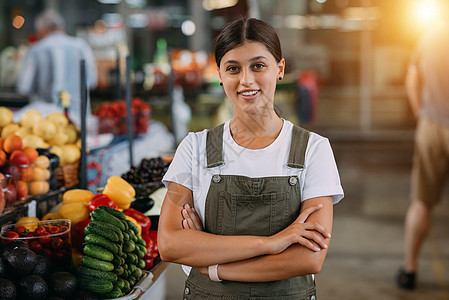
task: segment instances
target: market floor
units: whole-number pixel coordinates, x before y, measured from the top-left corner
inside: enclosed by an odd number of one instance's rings
[[[420,299],[449,299],[449,188],[445,188],[445,197],[435,211],[433,227],[429,238],[424,246],[420,260],[420,270],[417,289],[412,292],[404,291],[397,288],[394,282],[394,276],[402,261],[404,216],[409,203],[408,197],[410,185],[409,179],[413,145],[411,141],[392,142],[366,141],[360,142],[346,141],[336,142],[331,139],[346,197],[335,207],[333,232],[331,245],[321,273],[317,275],[317,293],[319,299],[380,299],[384,300],[397,299],[411,300]],[[184,275],[178,265],[171,265],[167,271],[167,300],[182,299]]]

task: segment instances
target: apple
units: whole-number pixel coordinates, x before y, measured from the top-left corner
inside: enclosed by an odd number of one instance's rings
[[[10,163],[17,166],[26,165],[28,165],[30,162],[29,158],[27,155],[27,154],[20,150],[16,150],[12,152],[10,158]]]
[[[13,204],[17,199],[17,190],[15,185],[11,183],[9,184],[8,184],[4,190],[4,192],[5,200],[8,206]]]
[[[7,174],[20,176],[20,170],[18,166],[17,165],[9,164],[11,163],[7,163],[2,167],[1,171],[3,174]]]

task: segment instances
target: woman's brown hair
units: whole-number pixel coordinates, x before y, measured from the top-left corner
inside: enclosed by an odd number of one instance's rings
[[[215,59],[218,67],[220,67],[220,63],[223,56],[229,51],[242,44],[246,41],[250,41],[259,42],[265,45],[278,63],[282,58],[282,52],[280,42],[277,34],[273,27],[263,21],[253,18],[246,19],[245,17],[234,21],[225,26],[216,38],[214,47]]]

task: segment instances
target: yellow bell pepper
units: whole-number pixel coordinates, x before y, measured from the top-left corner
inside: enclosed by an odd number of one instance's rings
[[[41,221],[36,217],[22,217],[15,223],[17,224],[26,223],[22,225],[30,231],[34,231],[38,226],[38,222]]]
[[[73,203],[82,203],[86,205],[88,204],[89,200],[93,198],[95,196],[94,195],[91,191],[83,189],[74,189],[66,191],[63,195],[63,206],[64,204]]]
[[[135,189],[127,181],[122,178],[118,176],[112,176],[108,178],[108,179],[105,187],[102,194],[106,194],[114,203],[116,203],[119,209],[126,209],[130,207],[132,201],[135,196]]]
[[[79,223],[79,222],[84,220],[89,217],[89,211],[87,207],[84,203],[80,202],[73,202],[75,203],[71,203],[63,204],[59,209],[59,210],[58,214],[65,219],[70,219],[72,224],[73,225]]]
[[[126,219],[129,220],[137,226],[139,230],[139,235],[141,235],[142,231],[142,227],[137,221],[137,220],[130,216],[126,215]]]

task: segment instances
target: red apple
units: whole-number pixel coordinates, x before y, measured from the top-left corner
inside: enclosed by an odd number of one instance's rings
[[[8,184],[4,190],[4,194],[6,202],[8,206],[13,204],[17,199],[17,190],[15,185],[13,184]]]
[[[26,165],[28,165],[30,162],[29,158],[27,154],[20,150],[16,150],[14,151],[13,151],[10,157],[10,163],[17,166]]]
[[[8,163],[4,165],[1,170],[3,174],[7,174],[20,176],[20,171],[18,166]]]

